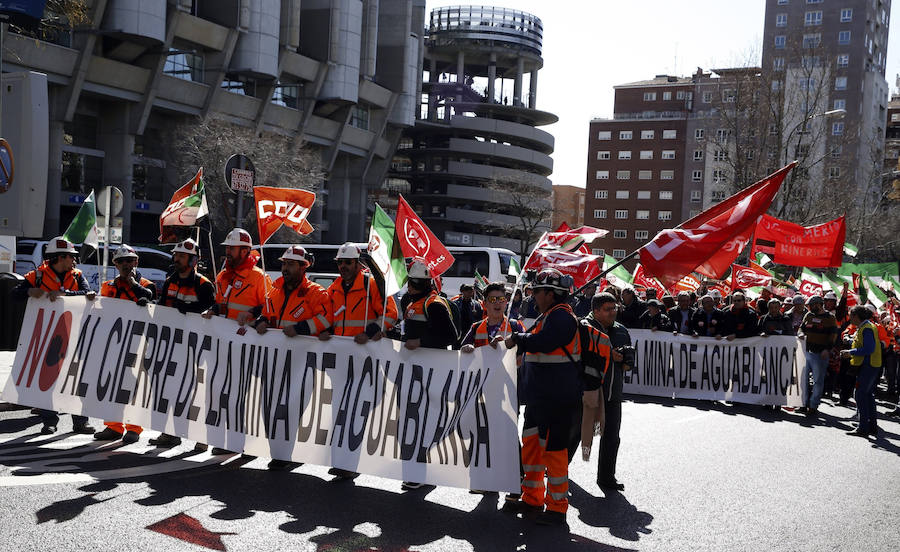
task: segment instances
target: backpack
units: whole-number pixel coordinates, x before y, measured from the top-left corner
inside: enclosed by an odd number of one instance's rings
[[[579,366],[582,379],[586,390],[593,390],[601,387],[608,372],[611,362],[611,343],[607,335],[596,328],[585,319],[580,319],[577,323],[579,339],[581,346],[581,359],[577,362],[565,347],[563,349],[571,361]]]

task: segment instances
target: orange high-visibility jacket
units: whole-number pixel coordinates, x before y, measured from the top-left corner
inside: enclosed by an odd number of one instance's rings
[[[256,266],[235,270],[225,269],[219,272],[216,278],[216,302],[219,306],[219,314],[235,320],[240,312],[248,312],[257,307],[264,308],[267,290],[273,286],[267,274],[260,268]]]
[[[280,277],[273,284],[269,294],[269,298],[263,311],[263,316],[270,327],[283,328],[293,324],[300,335],[316,335],[332,325],[333,318],[329,296],[323,287],[304,278],[296,289],[286,294],[284,287],[284,278]]]
[[[380,328],[384,319],[384,329],[386,330],[396,325],[398,316],[396,304],[393,297],[388,297],[386,309],[384,300],[372,276],[365,274],[360,270],[357,274],[349,291],[345,291],[342,278],[336,278],[327,290],[333,314],[333,331],[334,335],[354,336],[365,331],[368,325],[375,324]],[[366,308],[367,298],[368,289],[368,311]]]

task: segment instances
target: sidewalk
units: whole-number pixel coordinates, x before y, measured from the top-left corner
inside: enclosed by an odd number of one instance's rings
[[[15,351],[0,351],[0,391],[1,393],[6,384],[7,379],[11,371],[15,353]],[[0,404],[4,404],[1,400]]]

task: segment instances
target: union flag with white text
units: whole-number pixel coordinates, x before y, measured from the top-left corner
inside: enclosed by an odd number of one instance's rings
[[[257,186],[254,189],[254,195],[260,244],[265,244],[270,237],[283,225],[287,226],[297,232],[304,235],[313,232],[314,228],[307,220],[310,210],[316,199],[316,193],[300,189]]]

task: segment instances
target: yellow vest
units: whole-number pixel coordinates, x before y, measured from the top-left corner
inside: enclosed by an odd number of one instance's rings
[[[852,344],[852,348],[859,348],[863,346],[863,332],[866,328],[872,332],[875,343],[875,349],[871,355],[851,355],[850,362],[852,366],[861,366],[865,357],[868,356],[870,365],[879,369],[882,365],[882,347],[879,338],[877,329],[870,320],[865,320],[858,328]]]

